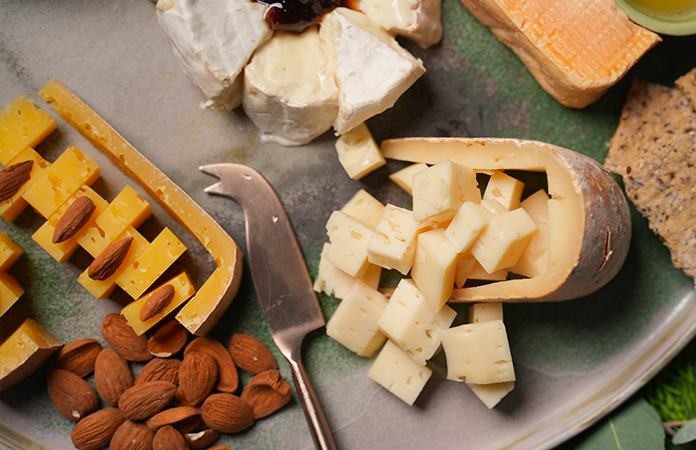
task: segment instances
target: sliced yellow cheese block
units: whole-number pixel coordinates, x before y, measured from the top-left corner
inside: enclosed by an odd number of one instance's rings
[[[51,335],[33,319],[27,318],[21,326],[0,345],[0,391],[8,388],[22,380],[39,368],[53,353],[62,347],[62,343]]]
[[[189,302],[181,309],[176,319],[193,334],[203,335],[212,329],[226,310],[239,288],[242,269],[242,252],[224,229],[199,206],[180,188],[132,146],[105,121],[75,95],[59,82],[51,81],[38,93],[44,100],[51,102],[53,107],[101,151],[110,157],[115,164],[137,182],[154,198],[178,221],[193,234],[212,256],[218,267]]]
[[[26,147],[15,156],[8,164],[9,165],[31,160],[34,161],[30,175],[30,179],[16,192],[14,196],[0,203],[0,216],[8,222],[13,222],[24,210],[29,205],[22,196],[33,183],[42,176],[47,171],[51,164],[47,161],[31,147]]]
[[[56,123],[47,113],[36,107],[26,96],[20,95],[0,111],[0,164],[7,166],[15,158],[18,153],[27,147],[35,147],[56,128]]]
[[[631,22],[626,14],[611,0],[537,0],[520,2],[512,0],[460,0],[481,23],[490,28],[499,39],[516,53],[544,89],[565,106],[581,108],[597,100],[606,90],[617,82],[637,62],[640,57],[661,40],[659,36]]]
[[[4,315],[20,297],[24,294],[24,290],[17,280],[11,275],[6,272],[0,272],[0,316]]]
[[[5,233],[0,233],[0,273],[9,270],[23,253],[22,249]]]

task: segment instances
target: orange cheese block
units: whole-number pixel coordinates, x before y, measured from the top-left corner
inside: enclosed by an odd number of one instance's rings
[[[8,164],[9,165],[31,160],[34,161],[30,175],[30,179],[16,192],[14,196],[0,203],[0,217],[9,222],[13,222],[25,209],[28,205],[27,201],[23,198],[23,194],[40,178],[44,175],[51,165],[39,154],[31,147],[26,147],[18,153]]]
[[[35,147],[56,128],[56,122],[47,114],[38,108],[25,96],[20,95],[0,111],[0,164],[7,166],[25,147]]]

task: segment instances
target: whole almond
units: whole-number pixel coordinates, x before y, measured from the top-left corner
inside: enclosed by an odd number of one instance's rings
[[[96,358],[95,369],[95,383],[98,393],[105,402],[111,406],[117,406],[119,398],[125,391],[133,386],[134,382],[134,378],[127,361],[115,352],[109,349],[103,349]]]
[[[113,243],[108,247],[92,262],[88,268],[88,276],[93,279],[100,281],[105,280],[112,276],[120,266],[126,257],[134,237],[128,237]]]
[[[176,391],[176,386],[170,382],[164,381],[152,381],[132,386],[122,394],[118,402],[118,406],[124,416],[128,419],[134,421],[140,421],[145,420],[155,415],[169,405],[173,399]]]
[[[72,421],[77,421],[97,410],[98,400],[95,390],[84,379],[73,373],[63,370],[58,369],[47,372],[47,383],[49,396],[60,413]]]
[[[270,351],[259,339],[252,335],[240,333],[232,335],[228,348],[236,365],[241,368],[249,374],[256,375],[262,372],[278,368],[277,363]]]
[[[289,385],[281,376],[279,370],[268,370],[257,375],[247,384],[242,393],[241,398],[247,401],[252,406],[256,420],[269,415],[288,403],[291,398],[291,389]]]
[[[177,425],[183,422],[186,424],[195,422],[190,419],[200,419],[200,411],[196,408],[188,406],[179,406],[166,409],[158,413],[146,421],[146,424],[150,429],[155,430],[163,426],[171,425],[178,429],[180,428]]]
[[[164,426],[157,431],[154,437],[152,445],[152,450],[187,450],[190,448],[181,433],[171,426]]]
[[[192,405],[198,405],[203,402],[213,390],[217,382],[218,376],[218,368],[214,358],[206,353],[198,352],[191,352],[183,358],[179,373],[179,384],[188,402]]]
[[[85,377],[94,370],[96,359],[101,350],[101,344],[94,339],[88,338],[82,338],[74,341],[64,346],[56,355],[51,364],[51,368],[65,370],[72,372],[81,377]]]
[[[115,432],[125,420],[120,411],[116,408],[106,408],[95,412],[85,417],[76,424],[71,434],[71,438],[74,445],[78,450],[97,450],[109,444]]]
[[[83,196],[77,198],[68,208],[59,220],[55,227],[52,239],[52,243],[57,244],[63,242],[72,237],[88,222],[96,208],[94,203],[89,197]]]
[[[141,309],[139,316],[140,320],[144,322],[155,316],[165,310],[165,309],[171,302],[175,294],[175,288],[170,284],[166,284],[152,293]]]
[[[158,329],[148,341],[148,349],[152,355],[165,358],[172,356],[182,350],[186,344],[189,336],[189,331],[176,320],[171,320]]]
[[[188,401],[181,387],[182,386],[178,386],[175,396],[177,403],[178,406],[187,406],[196,407],[199,405],[195,405]]]
[[[211,429],[207,429],[202,431],[192,432],[187,433],[183,436],[188,443],[191,449],[198,450],[206,449],[213,445],[217,440],[221,434],[219,432]]]
[[[218,341],[209,337],[198,337],[189,343],[184,351],[185,357],[188,353],[197,351],[208,354],[214,358],[218,367],[218,381],[215,389],[218,391],[232,393],[236,392],[239,385],[239,377],[237,369],[232,357],[227,349]]]
[[[106,315],[102,323],[101,330],[102,335],[111,348],[128,361],[140,362],[149,361],[153,357],[147,347],[147,335],[138,336],[124,317],[116,313],[112,313]]]
[[[179,372],[182,362],[177,359],[154,358],[144,366],[141,372],[135,380],[135,385],[151,381],[168,381],[177,386],[179,385]]]
[[[134,422],[126,419],[116,431],[112,437],[109,449],[112,450],[151,450],[153,444],[154,432],[147,427],[144,423]]]
[[[19,190],[30,178],[30,173],[33,166],[33,161],[29,160],[8,166],[1,171],[0,172],[0,202],[7,200],[13,197]]]
[[[252,407],[244,400],[234,394],[224,393],[218,393],[209,396],[203,403],[201,416],[205,424],[209,427],[222,433],[235,433],[250,427],[254,424],[254,413]]]

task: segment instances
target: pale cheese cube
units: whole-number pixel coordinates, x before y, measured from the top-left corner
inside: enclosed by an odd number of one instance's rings
[[[413,175],[413,202],[414,220],[423,222],[421,227],[427,227],[435,223],[442,223],[451,220],[464,202],[469,201],[480,203],[481,197],[476,178],[475,172],[471,169],[448,160],[446,160],[423,171]]]
[[[389,204],[385,208],[381,219],[376,228],[376,233],[369,242],[367,248],[369,262],[387,269],[395,269],[406,276],[413,264],[416,247],[416,239],[418,228],[418,223],[414,221],[412,211]]]
[[[507,279],[509,271],[506,269],[502,269],[498,271],[492,273],[488,273],[474,257],[474,262],[473,266],[468,274],[467,278],[472,280],[487,281],[503,281]]]
[[[331,243],[325,243],[323,247],[320,259],[318,274],[313,287],[316,292],[323,292],[339,299],[343,299],[349,294],[357,280],[361,281],[371,288],[378,289],[382,268],[373,264],[369,264],[363,276],[359,278],[353,277],[344,272],[328,261],[326,256]]]
[[[375,234],[374,232],[350,217],[341,211],[334,211],[328,221],[326,227],[331,244],[327,252],[327,260],[351,276],[360,277],[365,274],[369,266],[367,250],[367,246],[370,240]]]
[[[535,223],[523,209],[519,208],[512,211],[493,218],[471,248],[471,253],[489,274],[515,265],[537,227]]]
[[[412,195],[413,181],[413,176],[417,173],[421,172],[427,169],[429,166],[424,163],[416,163],[408,166],[396,172],[389,175],[389,178],[400,187],[410,195]]]
[[[471,202],[465,202],[461,207],[448,226],[445,233],[455,250],[459,253],[469,250],[474,242],[485,228],[490,220],[496,216],[479,204]]]
[[[381,219],[385,206],[366,191],[364,189],[360,189],[340,210],[373,231]]]
[[[338,154],[339,161],[351,179],[360,179],[366,175],[386,164],[386,161],[381,152],[367,126],[363,122],[351,130],[339,137],[336,142],[335,147]]]
[[[409,355],[391,341],[387,341],[372,365],[368,373],[368,377],[376,382],[409,405],[413,405],[426,383],[432,375],[432,370],[426,366],[419,365],[409,357]]]
[[[524,188],[524,183],[500,171],[496,171],[490,178],[483,196],[483,200],[494,199],[501,203],[507,210],[511,211],[518,208],[520,204],[522,192]]]
[[[548,206],[549,198],[544,190],[539,190],[525,199],[520,205],[536,223],[538,228],[534,233],[516,264],[509,268],[510,272],[529,277],[533,277],[540,274],[548,272],[548,250],[550,240]]]
[[[495,199],[485,199],[480,202],[480,205],[486,209],[489,212],[495,216],[501,215],[510,211],[497,200]]]
[[[458,254],[446,236],[444,229],[439,228],[422,233],[418,236],[412,274],[413,279],[433,310],[439,311],[451,296],[454,285]]]
[[[495,320],[503,320],[503,306],[501,302],[492,302],[490,303],[480,303],[472,304],[469,308],[469,323],[477,323]]]
[[[453,309],[446,305],[437,312],[432,309],[423,295],[412,281],[408,279],[402,279],[391,297],[387,306],[379,317],[378,324],[384,333],[404,350],[420,365],[425,365],[427,360],[431,358],[440,346],[439,331],[448,329],[454,320],[456,313]]]
[[[440,331],[439,333],[447,361],[447,379],[476,384],[487,384],[508,382],[516,380],[507,336],[504,324],[501,320],[490,321],[463,325]]]
[[[548,205],[549,197],[543,189],[540,189],[520,203],[520,207],[524,209],[535,222],[540,223],[548,224],[549,220]]]
[[[468,252],[463,252],[458,255],[456,268],[455,271],[455,283],[457,287],[461,289],[469,278],[475,265],[481,266],[476,260],[471,253],[467,251]],[[481,267],[481,271],[486,272],[482,269]],[[504,276],[507,277],[507,272]]]
[[[358,280],[354,284],[353,289],[350,293],[340,304],[326,326],[327,335],[360,356],[367,357],[372,357],[377,350],[384,344],[387,338],[380,330],[377,321],[388,302],[383,294]]]
[[[495,383],[482,385],[466,383],[467,385],[478,398],[490,409],[494,407],[510,392],[514,389],[515,381],[509,381],[511,382]]]

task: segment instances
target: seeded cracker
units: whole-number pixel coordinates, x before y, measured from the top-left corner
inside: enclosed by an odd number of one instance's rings
[[[692,69],[692,70],[675,81],[675,83],[681,92],[686,96],[692,106],[696,111],[696,68]]]
[[[610,149],[604,164],[608,169],[623,176],[627,196],[648,220],[650,228],[659,235],[670,250],[673,264],[696,280],[696,112],[685,95],[678,89],[674,89],[640,80],[635,80],[623,109],[619,125],[609,144]],[[693,98],[696,72],[681,79],[683,85],[690,86],[685,92]]]

